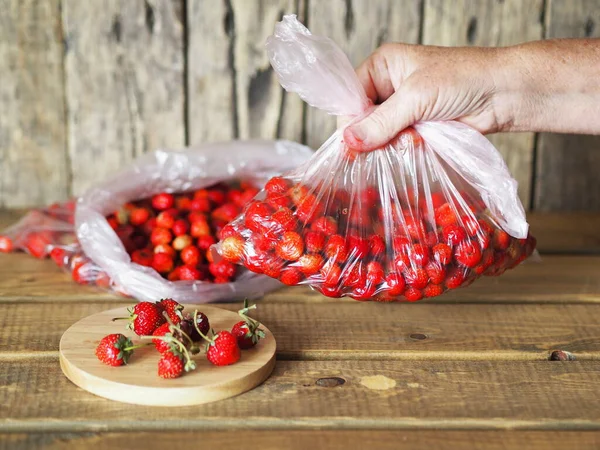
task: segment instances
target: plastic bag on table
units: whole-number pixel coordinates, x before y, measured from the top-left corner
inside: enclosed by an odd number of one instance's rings
[[[312,153],[309,148],[290,141],[233,141],[205,145],[183,151],[158,150],[138,158],[129,167],[108,180],[88,190],[77,202],[69,202],[31,211],[22,219],[2,233],[14,250],[24,250],[39,258],[50,256],[59,266],[72,273],[74,280],[82,284],[91,284],[142,300],[155,301],[160,298],[171,297],[183,303],[202,303],[258,296],[282,286],[277,281],[244,270],[237,274],[234,282],[218,284],[202,281],[168,281],[152,268],[133,263],[120,235],[111,227],[106,217],[129,202],[164,192],[181,193],[242,179],[251,181],[261,188],[269,177],[290,169],[306,161]]]
[[[289,285],[306,284],[331,297],[349,296],[361,300],[373,299],[381,301],[415,300],[440,295],[448,290],[467,285],[483,275],[498,275],[527,258],[535,249],[535,239],[529,235],[523,207],[517,196],[517,183],[511,176],[500,154],[485,137],[465,125],[455,122],[417,123],[380,149],[367,153],[352,153],[343,142],[343,130],[337,130],[305,164],[282,176],[271,179],[244,212],[228,228],[228,234],[215,248],[226,260],[243,264],[255,272],[264,273]],[[359,117],[372,107],[347,57],[329,38],[313,35],[293,16],[285,16],[266,44],[271,63],[285,90],[296,92],[309,104],[336,115]]]

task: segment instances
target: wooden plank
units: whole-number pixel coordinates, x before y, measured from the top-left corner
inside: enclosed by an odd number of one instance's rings
[[[532,450],[562,450],[566,448],[575,448],[579,450],[597,449],[600,444],[600,432],[552,431],[543,431],[411,430],[288,430],[284,431],[248,430],[243,433],[243,442],[251,442],[253,446],[265,450],[304,450],[308,448],[325,448],[329,450],[346,450],[350,448],[374,448],[380,450],[395,450],[425,448],[433,450],[445,449],[464,450],[519,450],[525,448]],[[115,448],[134,448],[153,449],[176,448],[187,446],[191,442],[202,442],[202,445],[223,450],[236,450],[240,448],[240,434],[227,431],[178,431],[172,432],[52,433],[8,434],[0,435],[0,449],[15,449],[38,448],[49,450],[58,450],[76,447],[82,450],[111,450]]]
[[[55,358],[6,362],[0,365],[0,379],[6,380],[0,392],[0,431],[37,432],[128,431],[175,430],[298,429],[457,429],[600,430],[600,361],[541,362],[381,361],[278,361],[272,376],[259,387],[241,396],[198,407],[167,408],[141,407],[112,402],[83,392],[70,383],[62,374]]]
[[[227,140],[239,137],[239,132],[236,116],[236,101],[233,59],[234,49],[234,18],[230,1],[209,2],[202,0],[187,0],[187,105],[189,142],[193,145],[205,142]]]
[[[182,147],[185,141],[184,123],[183,0],[167,1],[130,1],[82,2],[78,0],[64,0],[63,5],[63,18],[66,35],[66,64],[69,140],[69,147],[73,173],[73,191],[77,196],[94,183],[105,179],[133,158],[145,152],[162,147]]]
[[[0,0],[0,71],[1,75],[0,90],[0,194],[0,206],[23,206],[44,204],[64,199],[69,195],[69,166],[66,141],[62,30],[60,23],[60,0],[41,2],[30,0]]]
[[[285,93],[278,81],[270,64],[265,48],[266,39],[273,33],[275,23],[285,14],[298,14],[298,0],[260,0],[256,2],[248,2],[244,0],[233,0],[231,4],[234,27],[233,59],[236,88],[237,121],[239,129],[239,137],[243,139],[256,138],[268,139],[283,138],[300,142],[302,135],[303,101],[295,94]]]
[[[505,46],[527,41],[541,39],[543,35],[543,0],[535,0],[524,2],[517,0],[463,0],[452,2],[441,0],[425,0],[424,17],[423,43],[429,45],[462,46],[474,45],[479,46]],[[534,133],[504,133],[488,137],[503,155],[512,174],[519,184],[519,195],[525,207],[529,208],[531,192],[534,139]]]
[[[318,34],[328,36],[345,51],[353,65],[357,66],[384,42],[396,42],[417,43],[419,38],[421,0],[381,0],[369,1],[331,0],[327,1],[311,2],[308,9],[308,26],[313,34]],[[306,133],[308,146],[316,149],[320,147],[336,128],[336,118],[309,106],[307,113],[307,126]]]
[[[555,210],[600,210],[600,180],[597,175],[600,164],[600,136],[576,135],[541,133],[538,140],[535,195],[535,209],[544,211]],[[563,0],[548,0],[547,17],[547,37],[552,38],[589,37],[600,37],[600,0],[578,0],[567,2]]]
[[[347,302],[300,302],[293,303],[260,302],[256,317],[272,331],[277,341],[277,355],[279,359],[318,360],[546,360],[554,350],[570,351],[578,360],[600,359],[600,305],[554,304],[544,305],[512,304],[386,304]],[[46,356],[57,351],[61,336],[73,323],[89,315],[124,305],[114,302],[84,302],[75,304],[54,302],[50,303],[4,303],[0,326],[0,358],[4,359]],[[239,302],[219,306],[236,312],[241,306]],[[40,316],[43,318],[43,327],[38,326]]]

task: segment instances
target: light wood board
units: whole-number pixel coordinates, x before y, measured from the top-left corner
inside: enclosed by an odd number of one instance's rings
[[[111,318],[128,316],[127,308],[121,307],[89,316],[75,323],[63,335],[60,342],[60,365],[65,375],[74,383],[83,389],[102,397],[127,403],[156,406],[173,406],[196,405],[224,399],[246,392],[263,382],[270,374],[275,364],[275,339],[269,330],[263,326],[266,336],[256,347],[242,352],[242,358],[236,364],[220,367],[214,366],[201,354],[194,358],[198,368],[176,379],[166,380],[157,376],[157,363],[160,356],[152,346],[135,350],[128,365],[116,368],[105,365],[98,360],[94,353],[97,344],[104,336],[113,333],[123,333],[130,337],[134,343],[143,343],[131,332],[123,332],[123,322],[112,322]],[[236,313],[215,307],[188,305],[185,311],[193,312],[196,308],[208,316],[211,326],[215,331],[228,330],[241,319]]]

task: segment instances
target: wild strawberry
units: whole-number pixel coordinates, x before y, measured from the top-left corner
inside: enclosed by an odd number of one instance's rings
[[[279,280],[284,284],[289,286],[298,285],[302,281],[303,277],[301,272],[297,268],[293,267],[285,267],[281,272]]]
[[[504,231],[500,229],[496,229],[493,236],[493,244],[495,249],[502,250],[506,250],[510,244],[511,239],[509,235]]]
[[[452,205],[448,203],[444,203],[444,204],[438,207],[435,211],[435,218],[436,222],[439,226],[444,227],[457,223],[457,216],[454,209]]]
[[[65,249],[60,247],[55,247],[51,250],[50,255],[51,259],[54,261],[57,266],[61,267],[65,265],[66,265],[66,263],[67,253]],[[1,244],[1,237],[0,240],[0,251],[2,251]]]
[[[466,233],[463,228],[457,225],[447,225],[442,229],[442,233],[444,241],[449,245],[453,246],[458,244],[466,239]]]
[[[290,181],[282,177],[272,177],[265,185],[265,189],[267,192],[267,196],[279,196],[284,194],[288,191],[291,186]]]
[[[177,236],[173,241],[172,246],[175,250],[180,251],[189,246],[192,245],[193,241],[190,235],[182,235],[181,236]]]
[[[404,296],[406,300],[412,302],[417,301],[423,298],[423,294],[421,290],[417,288],[413,287],[408,287],[404,292]]]
[[[204,213],[207,213],[211,211],[211,204],[210,200],[206,197],[202,197],[198,198],[195,198],[191,201],[190,208],[191,211],[196,211]]]
[[[425,269],[430,279],[431,283],[436,284],[440,284],[444,282],[446,275],[446,270],[444,266],[439,263],[435,261],[430,261],[427,265]]]
[[[392,296],[400,296],[404,292],[406,284],[402,274],[393,272],[392,272],[387,275],[385,279],[385,283],[387,287],[387,292]]]
[[[297,207],[295,213],[300,221],[306,224],[311,222],[323,214],[323,206],[317,199],[314,195],[308,195]]]
[[[452,249],[447,244],[443,243],[438,243],[433,247],[432,251],[434,259],[439,263],[443,265],[446,265],[450,263],[452,259]]]
[[[281,276],[281,272],[285,263],[281,259],[276,256],[272,255],[266,255],[262,260],[262,273],[272,278],[277,279]]]
[[[158,363],[158,373],[159,377],[166,379],[172,379],[180,377],[184,371],[184,364],[183,360],[181,356],[177,355],[171,351],[167,351],[162,354],[160,359]]]
[[[157,227],[159,227],[167,229],[171,229],[174,225],[176,219],[174,215],[168,211],[163,211],[156,217],[156,221]]]
[[[259,233],[271,227],[271,216],[273,213],[273,208],[264,202],[256,201],[249,204],[245,211],[245,215],[244,222],[246,227],[251,230]]]
[[[148,267],[152,265],[153,256],[153,252],[148,249],[140,249],[134,251],[131,255],[131,259],[133,263]]]
[[[191,207],[191,200],[192,199],[187,196],[179,196],[175,198],[175,201],[174,205],[177,210],[182,211],[190,211]]]
[[[139,226],[145,223],[150,217],[150,212],[147,208],[141,207],[136,207],[130,211],[129,218],[130,223],[135,226]]]
[[[337,233],[338,227],[338,223],[333,217],[329,216],[325,216],[317,219],[311,224],[311,230],[317,231],[323,233],[327,236],[331,236]]]
[[[221,205],[227,201],[225,200],[227,200],[225,191],[224,191],[220,189],[210,189],[209,188],[207,197],[213,205]]]
[[[386,252],[386,247],[384,239],[379,235],[374,234],[369,237],[368,242],[369,242],[370,254],[376,257],[382,255]]]
[[[342,273],[340,266],[333,260],[329,259],[323,266],[320,271],[320,273],[323,279],[324,284],[331,285],[338,285],[340,281]]]
[[[278,228],[283,231],[292,231],[296,229],[298,222],[292,211],[288,208],[280,208],[272,214],[271,219],[274,223],[278,225]]]
[[[412,265],[413,264],[422,267],[428,264],[429,258],[429,249],[425,246],[421,244],[415,244],[408,247],[407,252],[408,257]]]
[[[175,236],[179,236],[186,235],[188,232],[190,227],[188,221],[184,219],[178,219],[173,222],[172,230],[171,230]]]
[[[183,307],[180,303],[170,298],[165,298],[156,303],[157,308],[162,312],[166,312],[171,322],[176,325],[179,324],[182,319],[182,315]]]
[[[368,300],[372,298],[375,294],[376,290],[376,285],[367,279],[364,284],[355,286],[351,294],[351,297],[357,300]]]
[[[299,258],[297,263],[294,263],[294,266],[297,266],[300,271],[306,276],[310,276],[315,274],[319,272],[324,263],[322,256],[318,254],[304,254]]]
[[[188,214],[187,219],[188,220],[190,224],[192,224],[196,222],[201,222],[208,223],[208,216],[205,214],[197,211],[193,211]]]
[[[427,285],[429,281],[429,277],[425,269],[419,267],[415,268],[409,267],[404,270],[404,277],[407,284],[414,288],[418,289],[422,289]]]
[[[449,289],[456,289],[460,287],[464,283],[466,274],[464,269],[460,268],[455,268],[450,270],[445,281],[445,286]]]
[[[423,295],[428,298],[437,296],[442,295],[444,291],[443,288],[440,284],[435,284],[429,283],[423,290]]]
[[[239,348],[244,350],[251,348],[257,344],[259,340],[264,338],[265,336],[264,330],[260,329],[260,323],[248,316],[249,309],[255,309],[256,305],[249,307],[246,300],[243,307],[238,313],[242,318],[243,320],[235,324],[230,332],[236,338]]]
[[[127,363],[133,351],[134,346],[131,340],[122,334],[111,334],[102,338],[95,350],[95,353],[98,359],[104,364],[115,367],[121,366]]]
[[[165,228],[160,227],[156,227],[151,234],[150,239],[153,245],[156,246],[160,244],[169,244],[172,240],[172,236],[171,231]]]
[[[206,353],[207,359],[213,364],[217,366],[224,366],[236,363],[240,359],[241,355],[240,349],[237,343],[237,339],[228,331],[220,331],[210,342]]]
[[[467,267],[472,268],[476,266],[480,262],[482,255],[480,247],[476,244],[471,241],[463,241],[456,247],[454,256],[457,262]]]
[[[173,195],[166,193],[161,193],[152,197],[151,201],[153,208],[160,211],[169,209],[173,207],[174,203],[174,199]]]
[[[267,194],[267,198],[266,198],[265,202],[274,209],[278,209],[282,207],[288,207],[288,208],[292,206],[292,202],[290,198],[286,195],[274,195],[276,194],[271,195]]]
[[[209,250],[211,246],[215,244],[216,240],[213,236],[209,235],[206,235],[198,237],[196,245],[200,250],[205,251]]]
[[[243,265],[249,270],[255,273],[259,274],[263,274],[265,265],[264,263],[266,256],[266,254],[262,252],[253,251],[249,251],[243,255]]]
[[[301,236],[297,233],[293,231],[289,231],[284,233],[279,241],[276,246],[276,252],[278,256],[286,260],[291,261],[297,261],[304,252],[304,243]]]
[[[406,236],[395,236],[393,239],[393,246],[394,252],[399,253],[405,253],[406,249],[410,246],[411,242]]]
[[[342,236],[338,235],[331,235],[328,240],[324,250],[327,258],[334,259],[339,263],[345,262],[348,256],[348,250],[347,246],[346,241]]]
[[[251,243],[255,250],[262,252],[268,252],[274,248],[277,241],[277,239],[268,232],[264,233],[253,233],[250,239]]]
[[[158,307],[155,303],[147,302],[140,302],[131,309],[128,309],[130,316],[126,318],[113,318],[112,321],[125,319],[129,320],[127,328],[131,329],[138,335],[151,335],[158,326],[162,325],[165,321],[165,319],[162,315],[162,309]]]
[[[190,233],[192,237],[198,238],[205,235],[211,235],[211,230],[209,225],[208,222],[204,221],[196,221],[191,223]]]
[[[191,281],[198,280],[202,279],[202,273],[195,266],[191,265],[183,265],[179,267],[179,280]]]
[[[199,189],[194,192],[193,198],[196,199],[208,198],[208,190],[205,188],[201,188],[203,189]]]
[[[323,249],[325,245],[326,239],[325,235],[321,232],[317,231],[306,231],[304,235],[304,239],[307,252],[312,253],[320,253]]]
[[[151,267],[161,274],[166,274],[172,270],[174,265],[173,257],[166,253],[155,253],[153,256]]]
[[[154,253],[156,254],[160,253],[164,253],[174,259],[176,255],[176,251],[175,250],[171,245],[167,244],[160,244],[155,247],[154,248]]]
[[[211,274],[215,277],[228,278],[232,278],[235,274],[236,269],[234,265],[229,262],[222,260],[222,261],[210,263],[208,267]]]
[[[347,267],[342,275],[343,279],[343,282],[345,286],[354,288],[358,286],[363,286],[366,282],[366,267],[360,262],[356,262],[353,266]]]
[[[346,240],[349,257],[353,259],[356,258],[361,259],[367,256],[370,249],[368,240],[359,236],[355,235],[349,235]]]

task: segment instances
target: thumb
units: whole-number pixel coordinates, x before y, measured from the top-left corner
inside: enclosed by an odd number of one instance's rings
[[[414,104],[410,100],[411,96],[406,94],[403,89],[399,89],[383,103],[374,109],[373,112],[358,122],[348,127],[344,131],[344,142],[352,149],[358,151],[371,151],[383,146],[395,137],[402,130],[416,122]]]

